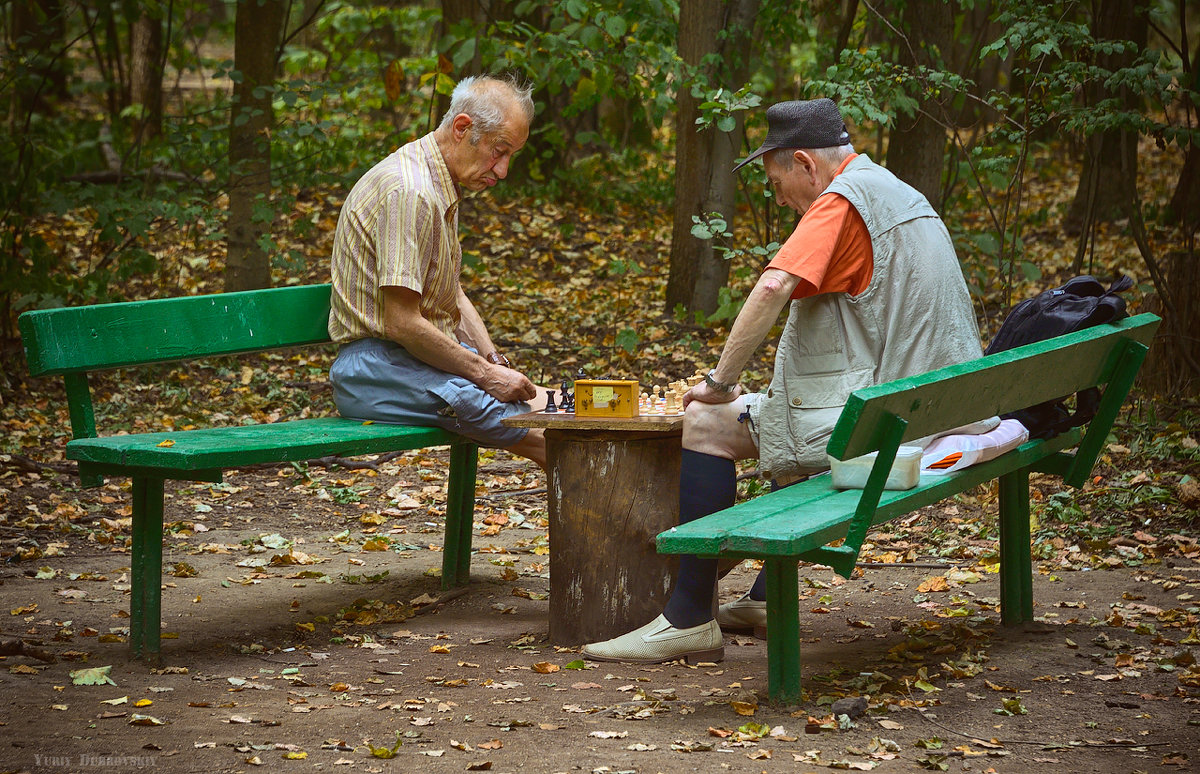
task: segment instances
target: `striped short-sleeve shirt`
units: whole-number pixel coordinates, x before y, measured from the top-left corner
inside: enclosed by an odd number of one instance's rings
[[[399,286],[421,294],[420,309],[422,316],[455,341],[459,318],[457,298],[461,268],[461,247],[458,237],[458,204],[461,198],[432,133],[407,144],[374,166],[354,185],[340,212],[331,259],[332,296],[329,332],[332,341],[343,343],[369,337],[385,338],[382,287]]]

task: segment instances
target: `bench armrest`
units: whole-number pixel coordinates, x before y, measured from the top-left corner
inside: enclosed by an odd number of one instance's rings
[[[889,413],[883,421],[882,440],[874,463],[847,531],[847,535],[839,554],[853,554],[849,560],[851,570],[863,542],[874,522],[874,517],[885,488],[887,480],[908,424],[907,420]]]

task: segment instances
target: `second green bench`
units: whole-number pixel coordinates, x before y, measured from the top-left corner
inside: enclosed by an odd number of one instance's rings
[[[1003,624],[1019,624],[1033,619],[1028,477],[1032,471],[1056,474],[1074,488],[1084,485],[1141,365],[1160,320],[1147,313],[1112,325],[1103,325],[923,374],[853,392],[840,416],[826,451],[840,461],[877,451],[877,458],[863,490],[835,490],[828,475],[820,475],[666,531],[656,537],[659,553],[764,559],[767,584],[768,681],[771,698],[789,703],[801,697],[797,561],[825,564],[849,579],[868,531],[875,525],[999,478],[1000,593]],[[1105,386],[1100,408],[1083,433],[1077,428],[1048,440],[1032,440],[993,460],[946,475],[922,475],[915,489],[888,492],[883,487],[901,443],[1098,386]]]
[[[160,651],[161,590],[164,480],[222,482],[222,470],[263,463],[297,462],[329,456],[351,456],[449,445],[451,451],[442,575],[443,588],[464,584],[468,581],[478,445],[439,428],[368,423],[335,417],[225,427],[98,437],[88,374],[93,371],[330,343],[326,328],[330,305],[330,285],[313,285],[221,294],[41,310],[20,315],[19,326],[30,372],[34,377],[61,375],[65,380],[73,437],[66,447],[66,457],[77,461],[84,486],[99,486],[105,476],[128,476],[133,481],[130,642],[133,653],[156,661]]]

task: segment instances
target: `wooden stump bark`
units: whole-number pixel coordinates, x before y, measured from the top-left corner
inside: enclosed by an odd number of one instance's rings
[[[554,644],[573,645],[612,638],[648,622],[660,613],[673,585],[678,559],[657,554],[654,541],[656,534],[677,524],[681,449],[680,433],[584,432],[548,429],[546,435],[551,471],[548,482],[551,545],[549,635]]]

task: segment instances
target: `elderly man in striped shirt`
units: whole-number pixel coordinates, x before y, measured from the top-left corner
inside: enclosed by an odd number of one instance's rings
[[[459,284],[462,254],[458,236],[458,205],[466,191],[479,192],[506,178],[513,155],[526,143],[535,108],[528,88],[508,78],[466,77],[454,90],[447,113],[435,131],[405,145],[372,168],[354,186],[341,209],[331,260],[333,294],[329,326],[330,337],[341,346],[330,373],[339,413],[350,418],[383,422],[440,426],[488,446],[502,448],[546,466],[543,431],[504,427],[501,419],[526,411],[538,388],[496,350],[481,317]]]

